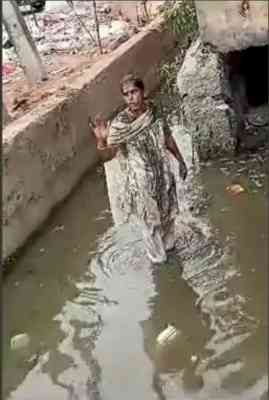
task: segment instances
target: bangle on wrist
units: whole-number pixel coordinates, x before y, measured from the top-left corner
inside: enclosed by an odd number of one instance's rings
[[[98,145],[97,143],[97,149],[99,150],[103,150],[107,149],[107,146],[105,145]]]
[[[106,148],[107,146],[106,140],[99,140],[101,139],[97,140],[97,149],[102,150]]]

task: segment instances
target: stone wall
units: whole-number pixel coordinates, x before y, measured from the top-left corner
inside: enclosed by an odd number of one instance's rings
[[[213,45],[220,52],[226,52],[234,50],[239,50],[253,46],[259,46],[268,44],[268,0],[252,0],[245,2],[238,0],[196,0],[196,8],[201,38],[203,42]],[[250,4],[244,15],[242,8],[242,4]]]
[[[136,35],[127,42],[119,47],[113,54],[105,56],[101,61],[85,71],[80,77],[75,79],[65,98],[55,96],[38,105],[33,111],[6,126],[3,132],[3,253],[4,259],[13,253],[26,242],[30,235],[38,229],[56,205],[67,197],[84,173],[98,162],[98,158],[94,143],[88,128],[88,115],[93,118],[100,111],[105,118],[111,117],[116,110],[122,106],[122,99],[119,88],[119,81],[124,74],[134,71],[140,74],[145,80],[146,85],[149,91],[156,89],[159,84],[158,66],[171,52],[174,48],[174,38],[165,30],[160,28],[160,20],[155,20],[146,30]]]
[[[219,54],[211,51],[208,46],[204,46],[200,39],[197,39],[188,50],[181,68],[178,73],[177,80],[177,85],[182,101],[182,108],[185,118],[185,122],[188,129],[190,129],[200,160],[207,160],[233,154],[236,146],[236,141],[237,119],[234,111],[231,105],[231,95],[224,71],[224,66],[221,62]]]

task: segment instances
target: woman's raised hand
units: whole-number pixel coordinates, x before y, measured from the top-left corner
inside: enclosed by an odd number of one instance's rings
[[[104,119],[103,120],[99,114],[98,116],[96,116],[94,125],[90,122],[95,137],[97,142],[97,146],[98,148],[102,148],[106,147],[108,134],[109,134],[109,125]]]

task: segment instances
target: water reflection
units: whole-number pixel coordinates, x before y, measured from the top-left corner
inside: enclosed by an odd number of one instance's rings
[[[176,259],[169,264],[153,270],[153,281],[155,286],[156,294],[150,298],[149,303],[151,314],[148,320],[141,322],[144,335],[144,349],[154,364],[153,386],[158,393],[160,399],[166,398],[163,386],[165,381],[171,376],[176,380],[176,376],[181,376],[182,388],[185,393],[192,392],[200,389],[203,383],[202,379],[195,374],[195,364],[192,360],[193,356],[199,358],[199,353],[206,343],[208,336],[208,330],[204,324],[201,316],[195,306],[195,297],[193,292],[181,277],[178,261]],[[162,347],[157,346],[156,339],[158,335],[165,327],[167,323],[172,323],[175,328],[179,331],[178,338],[171,343]]]
[[[105,201],[101,202],[104,190],[102,182],[94,215],[99,221],[83,216],[78,221],[75,216],[78,209],[87,211],[88,197],[93,189],[80,193],[53,221],[53,226],[65,224],[65,231],[56,237],[47,232],[31,251],[22,258],[20,267],[8,281],[5,293],[4,353],[5,367],[5,399],[22,400],[42,399],[73,400],[158,399],[216,400],[265,399],[268,386],[267,377],[267,282],[268,242],[265,171],[259,159],[268,157],[261,154],[235,163],[231,160],[225,160],[216,167],[208,164],[198,176],[191,176],[184,195],[185,209],[178,223],[178,254],[171,255],[167,264],[153,267],[148,261],[140,234],[135,227],[108,228],[109,222],[101,226],[107,205]],[[31,336],[31,345],[27,352],[20,354],[10,353],[9,338],[23,330]],[[168,323],[173,323],[181,333],[170,346],[157,349],[156,338]],[[231,198],[224,189],[233,179],[237,179],[250,190],[243,197]],[[204,189],[214,195],[208,209],[208,197],[202,195]],[[203,206],[189,213],[189,208],[201,203],[203,198]],[[40,255],[39,248],[47,248],[51,251]],[[14,297],[14,283],[20,282]],[[28,274],[29,267],[35,272]]]
[[[70,400],[93,399],[100,399],[96,385],[101,378],[101,371],[97,361],[93,356],[93,352],[96,340],[101,332],[102,326],[102,319],[96,312],[94,308],[96,302],[93,298],[97,299],[96,292],[93,286],[91,301],[86,303],[83,301],[91,290],[92,282],[85,288],[86,280],[83,281],[84,288],[78,296],[73,299],[68,300],[64,305],[60,313],[53,318],[54,324],[53,330],[46,327],[46,333],[49,337],[40,336],[49,348],[47,352],[40,353],[36,364],[25,376],[22,383],[16,391],[12,392],[10,399],[23,399],[28,400],[37,398],[42,399],[66,399]],[[51,336],[55,334],[55,339]],[[23,368],[27,368],[26,364]]]
[[[98,314],[95,310],[96,292],[94,288],[94,276],[89,270],[87,259],[96,252],[95,240],[110,226],[110,219],[107,213],[107,202],[104,181],[98,172],[87,176],[82,184],[67,203],[53,216],[44,230],[23,253],[17,263],[16,270],[6,277],[4,292],[4,317],[3,330],[4,344],[3,363],[4,367],[3,386],[4,398],[25,400],[38,399],[55,399],[60,400],[93,398],[88,395],[96,390],[94,382],[101,378],[98,363],[92,355],[95,337],[99,334],[102,324]],[[9,344],[12,336],[25,331],[31,338],[30,347],[23,352],[12,352]],[[106,219],[96,221],[96,216],[101,217],[106,213]],[[55,226],[64,226],[63,230],[55,232]],[[78,218],[78,210],[84,210]],[[40,249],[44,249],[41,254]]]

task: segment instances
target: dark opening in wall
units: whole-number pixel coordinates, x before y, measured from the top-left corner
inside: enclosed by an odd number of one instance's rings
[[[249,107],[256,107],[268,103],[268,46],[263,46],[259,47],[253,47],[240,51],[234,51],[227,54],[226,59],[226,65],[228,68],[228,75],[231,86],[233,97],[237,108],[242,112],[246,112]]]

